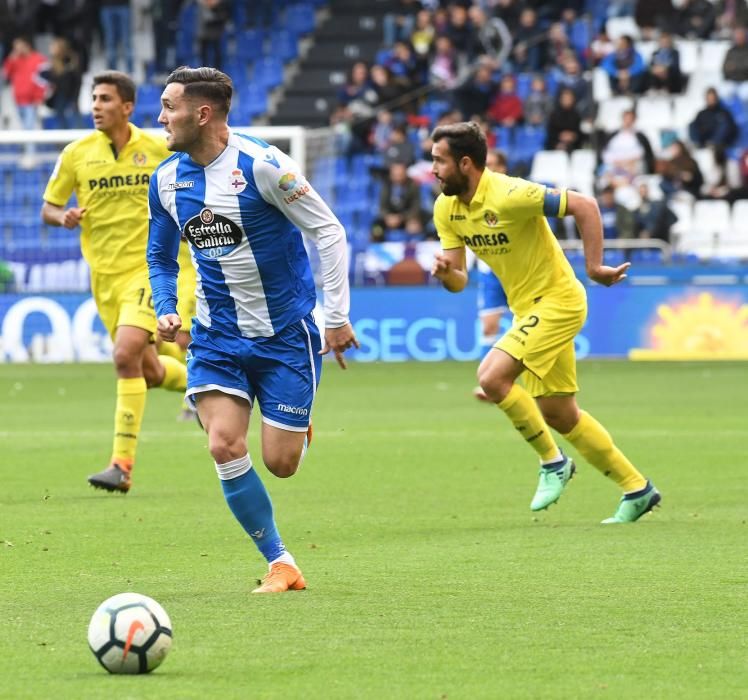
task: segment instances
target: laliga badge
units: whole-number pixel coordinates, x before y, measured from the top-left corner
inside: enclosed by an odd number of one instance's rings
[[[232,193],[237,194],[243,192],[248,184],[241,170],[239,169],[234,169],[229,176],[229,189]]]

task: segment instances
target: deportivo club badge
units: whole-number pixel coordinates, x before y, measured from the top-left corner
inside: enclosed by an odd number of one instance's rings
[[[214,215],[211,209],[205,208],[200,212],[199,216],[202,223],[207,225],[211,224],[214,220]]]
[[[241,170],[239,169],[233,169],[229,177],[229,187],[230,191],[236,194],[242,193],[248,184]]]

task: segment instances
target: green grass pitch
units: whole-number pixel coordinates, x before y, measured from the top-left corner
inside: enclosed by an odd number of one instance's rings
[[[748,368],[745,364],[581,362],[581,404],[608,426],[620,446],[663,491],[663,507],[634,526],[602,527],[598,522],[613,513],[619,496],[614,486],[585,463],[558,505],[536,516],[528,508],[536,483],[537,461],[497,409],[472,400],[473,364],[353,365],[346,373],[327,363],[315,409],[315,442],[298,475],[282,482],[259,469],[273,496],[280,530],[307,577],[308,591],[274,596],[250,596],[249,591],[266,566],[225,506],[204,437],[195,425],[177,423],[178,395],[150,392],[133,488],[127,497],[92,491],[84,478],[105,465],[110,447],[114,384],[111,366],[0,366],[0,698],[289,699],[662,698],[718,700],[748,698],[748,422]],[[174,624],[174,647],[163,665],[150,676],[108,676],[87,649],[86,628],[95,607],[108,596],[130,590],[150,595],[163,604]],[[256,417],[250,430],[252,455],[259,464]]]

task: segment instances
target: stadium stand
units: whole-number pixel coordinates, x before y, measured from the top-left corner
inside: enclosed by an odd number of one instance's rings
[[[612,178],[618,202],[636,211],[639,186],[646,183],[651,201],[664,201],[674,216],[668,240],[610,240],[607,255],[655,265],[699,264],[748,258],[748,107],[736,83],[726,80],[721,67],[733,42],[731,26],[723,24],[707,39],[678,34],[678,9],[655,29],[638,27],[635,16],[609,17],[606,2],[583,0],[566,5],[515,2],[517,13],[501,13],[494,2],[458,3],[468,7],[466,26],[452,2],[411,3],[393,0],[259,0],[252,3],[229,1],[230,15],[220,42],[223,69],[233,78],[236,88],[230,121],[237,125],[299,125],[307,128],[307,171],[348,229],[353,255],[351,270],[355,282],[380,284],[385,279],[379,267],[369,275],[365,266],[379,257],[373,252],[372,229],[388,163],[403,159],[420,189],[423,212],[429,212],[435,195],[428,154],[430,130],[439,122],[476,117],[484,120],[491,146],[507,152],[510,172],[594,195]],[[0,179],[3,210],[11,215],[0,236],[0,259],[61,261],[74,254],[75,232],[49,232],[38,223],[39,200],[60,145],[38,146],[32,159],[21,141],[0,146]],[[544,124],[494,124],[486,114],[461,113],[462,87],[479,65],[489,66],[493,77],[484,104],[490,104],[503,75],[513,74],[519,99],[527,101],[534,73],[542,74],[552,97],[563,87],[571,87],[581,104],[592,96],[582,114],[583,145],[571,151],[547,151]],[[618,37],[630,36],[647,66],[658,47],[658,32],[666,29],[673,32],[681,70],[687,81],[681,94],[650,89],[641,94],[612,95],[609,77],[598,65]],[[134,123],[155,127],[164,75],[155,71],[148,1],[134,0],[137,94]],[[654,151],[655,167],[651,171],[638,163],[624,176],[601,168],[600,153],[607,136],[621,128],[623,111],[633,108],[637,114],[637,129],[647,137]],[[694,148],[689,141],[689,126],[704,105],[706,88],[714,87],[738,126],[738,137],[725,149],[726,165],[713,148]],[[175,64],[200,62],[200,1],[182,1],[170,55]],[[667,167],[673,140],[684,141],[706,183],[695,200]],[[106,67],[105,51],[94,42],[79,101],[82,115],[89,113],[87,94],[92,74]],[[528,5],[539,8],[537,30],[528,45],[505,39],[521,37],[518,15]],[[0,94],[3,128],[20,127],[10,88],[5,84]],[[556,226],[572,261],[580,262],[573,229]],[[436,56],[434,49],[436,36],[449,36],[452,54]],[[56,128],[55,116],[42,106],[39,117],[46,128]],[[414,243],[430,245],[435,233],[428,224]],[[584,67],[579,76],[565,70],[570,54]],[[365,78],[359,85],[351,77],[356,63],[364,64]],[[537,70],[528,63],[527,48],[542,61]],[[44,52],[51,36],[37,36],[37,48]],[[394,140],[399,127],[405,127],[405,142]]]

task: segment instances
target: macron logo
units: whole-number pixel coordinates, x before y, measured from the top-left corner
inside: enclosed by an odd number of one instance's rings
[[[279,169],[280,169],[280,165],[278,161],[272,151],[268,151],[264,156],[264,161],[270,164]]]
[[[184,181],[180,182],[176,182],[168,183],[166,189],[170,191],[193,188],[194,186],[194,181]]]
[[[304,408],[289,406],[285,404],[279,403],[277,406],[277,410],[291,414],[304,416],[308,415],[308,409]]]

